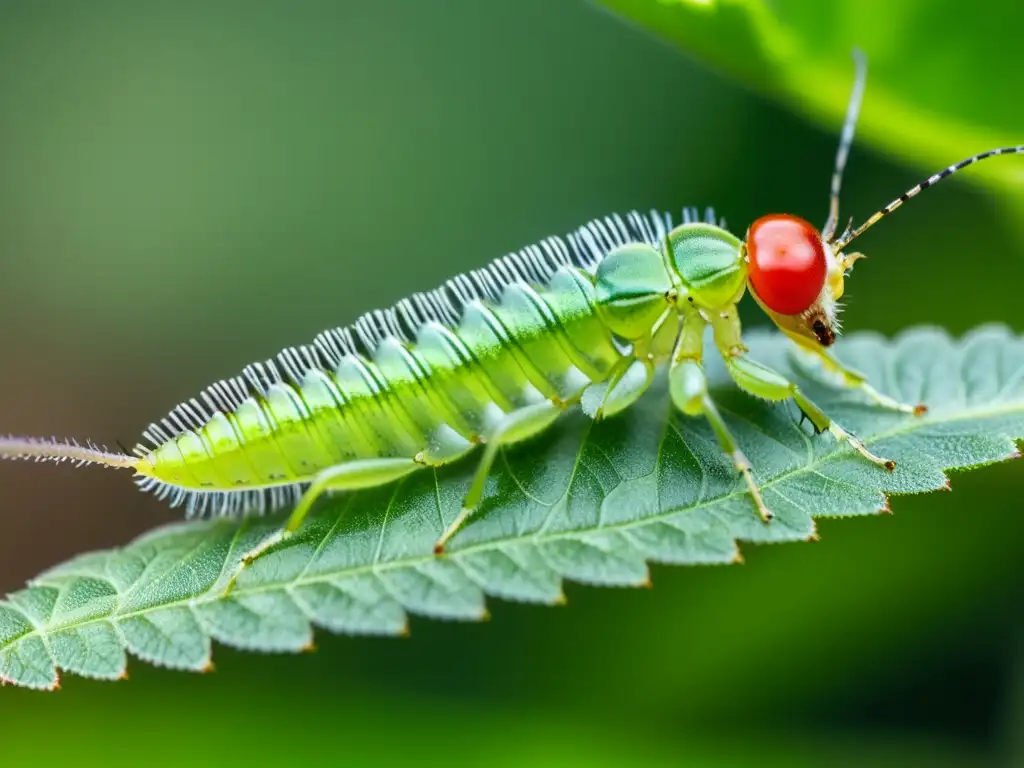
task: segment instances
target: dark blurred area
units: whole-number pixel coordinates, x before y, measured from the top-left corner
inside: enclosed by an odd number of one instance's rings
[[[181,400],[252,361],[528,243],[613,211],[713,205],[738,232],[763,213],[786,211],[823,221],[838,125],[822,128],[781,109],[591,6],[574,0],[387,2],[60,2],[0,3],[0,433],[69,435],[132,445],[143,428]],[[276,762],[542,765],[1024,765],[1024,624],[1021,620],[1022,467],[1009,464],[953,478],[954,493],[893,500],[894,516],[822,522],[820,544],[743,548],[747,565],[724,568],[653,568],[653,590],[606,590],[568,585],[568,605],[553,610],[491,601],[492,621],[477,625],[414,620],[409,640],[318,636],[319,652],[289,658],[216,649],[217,674],[196,676],[131,663],[131,681],[111,685],[67,676],[58,695],[0,690],[0,753],[10,766],[45,758],[82,764]],[[910,324],[937,324],[956,334],[990,320],[1021,330],[1018,293],[1024,282],[1024,229],[1007,213],[1024,207],[953,180],[876,228],[860,245],[870,256],[848,281],[846,328],[894,333]],[[126,474],[4,463],[0,468],[0,591],[14,591],[38,571],[80,552],[119,545],[178,514],[135,489]],[[864,217],[935,168],[899,168],[861,144],[855,147],[846,182],[844,213]],[[764,321],[750,301],[743,317],[751,327]]]

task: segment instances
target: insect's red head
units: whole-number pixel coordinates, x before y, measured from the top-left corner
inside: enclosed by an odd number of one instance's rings
[[[747,233],[745,247],[748,263],[749,285],[754,296],[778,326],[791,335],[826,346],[833,344],[838,331],[836,300],[842,295],[844,270],[831,245],[823,240],[821,233],[806,220],[786,214],[772,214],[759,219],[752,224]]]

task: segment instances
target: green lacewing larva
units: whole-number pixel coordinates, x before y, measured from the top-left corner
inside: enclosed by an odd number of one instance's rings
[[[149,427],[132,454],[110,452],[91,443],[23,438],[0,439],[0,457],[71,462],[134,469],[138,486],[187,509],[188,516],[252,514],[293,505],[285,526],[243,556],[238,571],[299,528],[316,499],[324,493],[383,485],[423,468],[449,464],[482,447],[476,471],[460,512],[436,540],[437,555],[479,506],[491,466],[500,448],[540,434],[570,407],[578,406],[593,419],[610,417],[633,404],[650,385],[657,365],[668,363],[670,399],[684,414],[707,418],[723,450],[745,483],[755,511],[766,523],[772,519],[747,461],[709,394],[702,362],[707,326],[734,382],[749,394],[772,401],[793,401],[818,433],[827,431],[883,470],[893,470],[895,463],[875,455],[807,398],[797,385],[747,356],[735,305],[747,291],[787,337],[880,407],[921,415],[926,406],[902,404],[878,391],[826,351],[838,333],[837,311],[847,275],[860,255],[844,249],[871,226],[928,187],[978,161],[999,155],[1024,153],[1024,146],[998,148],[977,154],[931,175],[860,224],[837,235],[840,187],[865,86],[866,62],[859,56],[831,182],[829,215],[821,231],[794,215],[771,214],[754,221],[741,241],[709,209],[704,216],[685,208],[679,226],[665,213],[616,215],[593,220],[565,237],[551,237],[357,320],[353,325],[323,332],[309,345],[286,349],[270,360],[248,366],[241,375],[217,382]]]

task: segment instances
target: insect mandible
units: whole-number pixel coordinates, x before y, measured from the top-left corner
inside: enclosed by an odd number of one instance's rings
[[[880,407],[920,416],[926,406],[897,403],[828,353],[839,331],[836,315],[845,280],[860,255],[845,249],[871,226],[928,187],[974,163],[998,155],[1024,153],[1024,146],[998,148],[977,154],[932,175],[854,227],[837,234],[840,186],[864,90],[867,65],[860,54],[832,177],[828,217],[822,229],[788,213],[767,215],[752,223],[741,241],[709,212],[702,218],[690,208],[674,228],[670,216],[654,212],[593,220],[564,238],[551,237],[384,310],[367,313],[351,326],[323,332],[309,345],[283,350],[276,358],[247,367],[242,375],[217,382],[149,427],[132,454],[112,452],[90,443],[24,438],[0,438],[0,457],[74,462],[132,469],[139,487],[187,508],[188,516],[249,514],[293,506],[285,525],[243,556],[231,580],[269,548],[297,531],[320,495],[387,484],[423,468],[447,465],[479,449],[477,468],[460,511],[436,540],[437,555],[480,505],[488,476],[500,449],[548,429],[567,408],[578,406],[593,419],[609,418],[636,402],[651,384],[657,365],[668,364],[670,400],[687,416],[704,416],[745,485],[755,511],[767,524],[772,518],[746,459],[709,393],[702,360],[707,327],[733,381],[749,394],[772,401],[793,401],[819,434],[827,431],[885,472],[895,463],[875,455],[781,374],[749,358],[735,307],[748,290],[778,328],[837,376],[842,386],[856,389]]]

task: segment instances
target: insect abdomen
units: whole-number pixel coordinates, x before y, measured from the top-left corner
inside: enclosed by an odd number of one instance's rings
[[[506,285],[498,301],[467,301],[455,328],[436,321],[423,322],[411,344],[390,335],[378,339],[370,358],[351,353],[342,354],[331,366],[322,363],[288,371],[288,381],[272,368],[260,394],[251,394],[229,409],[217,409],[207,396],[210,413],[196,403],[182,413],[199,412],[201,423],[170,436],[144,457],[140,472],[160,486],[218,495],[225,512],[240,506],[228,494],[256,489],[305,483],[326,467],[363,458],[403,457],[429,464],[446,464],[471,450],[506,413],[544,399],[571,403],[589,383],[603,379],[621,356],[595,310],[592,278],[579,268],[563,266],[544,287],[516,281]]]

